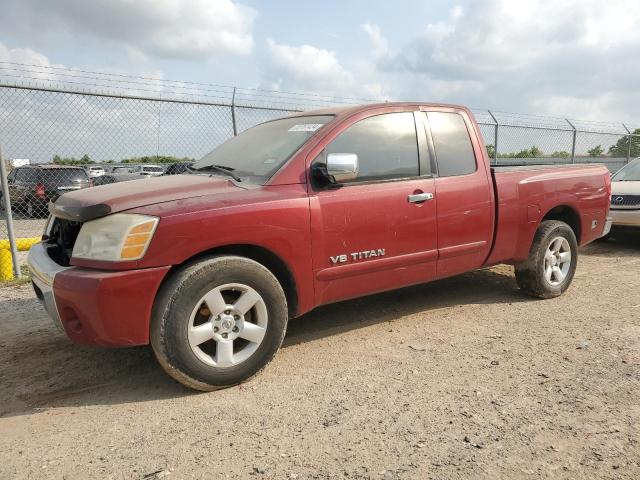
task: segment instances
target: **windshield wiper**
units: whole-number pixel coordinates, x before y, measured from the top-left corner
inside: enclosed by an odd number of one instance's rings
[[[192,166],[187,166],[188,170],[197,172],[208,171],[214,171],[219,172],[231,177],[238,182],[240,182],[243,180],[232,172],[233,168],[219,165],[208,165],[198,168],[190,167]]]

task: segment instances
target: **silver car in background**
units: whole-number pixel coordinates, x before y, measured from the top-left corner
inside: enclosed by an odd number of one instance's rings
[[[614,230],[631,229],[636,229],[640,230],[640,158],[637,158],[618,171],[612,178],[612,190],[610,214],[612,220]]]
[[[144,176],[149,177],[156,176],[160,176],[164,174],[164,169],[162,166],[153,164],[145,164],[143,165],[137,165],[131,168],[131,173],[135,173]]]

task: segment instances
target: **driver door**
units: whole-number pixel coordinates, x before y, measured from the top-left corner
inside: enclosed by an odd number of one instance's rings
[[[425,133],[419,118],[411,111],[373,115],[353,123],[331,142],[314,162],[326,162],[327,154],[358,155],[358,173],[356,178],[343,183],[340,187],[320,188],[316,185],[310,195],[314,270],[317,304],[324,304],[426,281],[435,277],[437,258],[436,209],[434,180],[431,176],[427,148],[419,148],[419,140]],[[416,129],[416,118],[420,127]]]

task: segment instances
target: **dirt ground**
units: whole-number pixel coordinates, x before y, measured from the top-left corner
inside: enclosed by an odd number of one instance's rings
[[[75,346],[53,327],[27,285],[0,290],[0,478],[265,478],[304,479],[365,478],[394,479],[491,478],[640,478],[640,240],[633,238],[583,248],[574,285],[563,297],[545,301],[531,299],[518,292],[511,267],[501,266],[433,283],[325,307],[290,323],[285,346],[262,374],[244,385],[208,394],[191,393],[164,375],[147,348],[104,350]]]

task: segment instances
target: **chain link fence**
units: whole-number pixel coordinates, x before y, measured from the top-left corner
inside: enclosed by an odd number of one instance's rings
[[[294,112],[338,104],[366,103],[351,99],[286,94],[228,87],[175,86],[170,92],[142,89],[139,84],[128,94],[70,89],[68,80],[64,88],[23,83],[0,83],[0,146],[7,169],[8,188],[13,209],[13,230],[16,238],[24,239],[24,245],[41,234],[48,214],[47,203],[68,191],[102,184],[181,172],[179,165],[199,158],[227,139],[256,124]],[[632,158],[640,155],[640,131],[622,124],[610,124],[478,110],[475,114],[483,134],[493,165],[520,164],[605,163],[611,171],[617,170]],[[0,257],[4,254],[3,241],[8,238],[6,199],[0,196]]]

